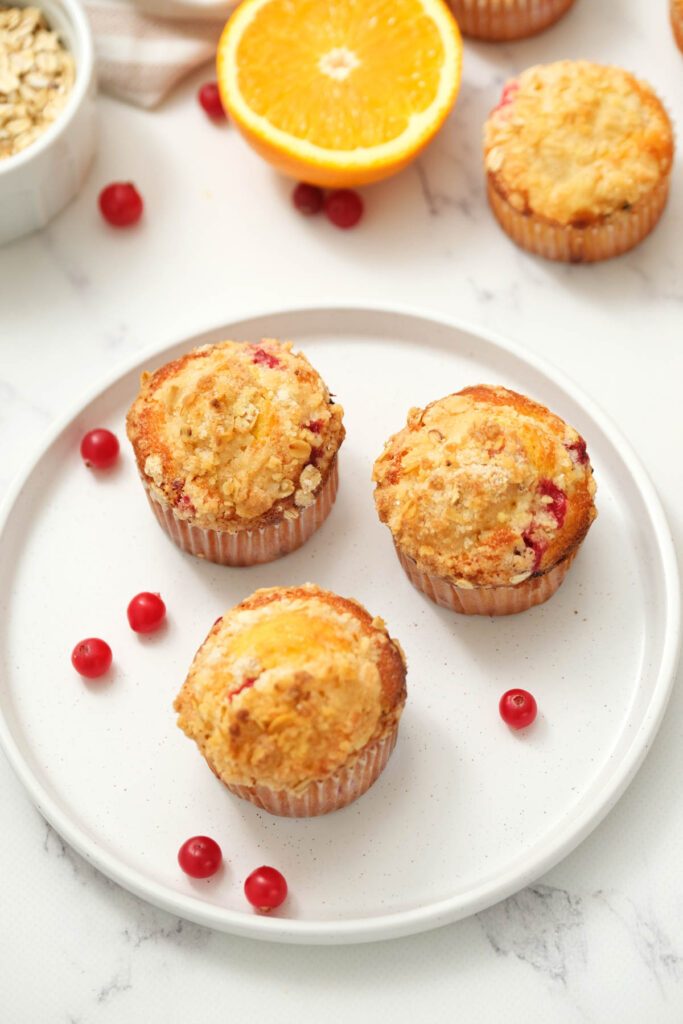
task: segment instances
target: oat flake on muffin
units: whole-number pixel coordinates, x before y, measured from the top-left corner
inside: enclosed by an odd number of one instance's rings
[[[373,619],[360,604],[309,584],[298,587],[261,589],[219,619],[198,651],[175,703],[180,728],[195,742],[218,778],[235,794],[279,815],[308,816],[326,813],[353,801],[372,784],[384,767],[393,748],[405,697],[405,663],[398,643],[390,638],[382,619]]]
[[[574,261],[590,261],[612,257],[634,246],[654,227],[666,203],[673,156],[673,133],[667,113],[650,87],[626,71],[582,61],[565,61],[532,67],[506,85],[501,103],[493,110],[484,128],[484,152],[489,202],[502,227],[520,245],[547,258]]]
[[[380,519],[390,527],[400,561],[413,582],[439,603],[465,613],[502,614],[519,611],[548,598],[552,591],[550,581],[560,581],[595,517],[595,485],[584,441],[576,431],[540,404],[505,388],[477,385],[409,412],[407,425],[390,439],[374,466],[375,499]]]

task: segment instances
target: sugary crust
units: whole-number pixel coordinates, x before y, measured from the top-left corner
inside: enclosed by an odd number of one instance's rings
[[[140,474],[158,502],[172,508],[177,516],[204,528],[231,531],[256,529],[311,505],[322,486],[344,437],[343,408],[332,400],[324,382],[303,355],[292,351],[292,343],[265,339],[256,345],[230,341],[194,350],[142,378],[141,391],[128,413],[127,427]]]
[[[544,219],[549,223],[581,227],[605,221],[610,216],[648,198],[670,174],[674,152],[673,131],[665,109],[648,84],[621,69],[582,61],[563,61],[531,67],[505,86],[503,102],[492,112],[484,127],[484,156],[489,185],[517,211]]]
[[[531,36],[551,26],[571,8],[576,0],[448,0],[463,34],[490,41],[512,40]]]
[[[461,588],[517,585],[550,569],[579,546],[596,515],[593,498],[596,490],[585,444],[576,431],[542,405],[506,388],[476,385],[409,412],[407,426],[391,437],[374,466],[375,500],[380,519],[389,526],[398,549],[414,560],[421,571],[439,575]]]
[[[227,784],[302,792],[311,782],[323,780],[359,758],[369,745],[395,730],[405,702],[405,662],[398,642],[390,638],[382,619],[373,619],[359,603],[308,584],[298,587],[261,589],[217,621],[197,653],[175,704],[180,728],[194,740],[216,774]]]

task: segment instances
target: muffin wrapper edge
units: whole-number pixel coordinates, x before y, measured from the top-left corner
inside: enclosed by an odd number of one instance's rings
[[[557,590],[563,581],[579,549],[578,548],[546,572],[515,585],[505,586],[477,587],[470,589],[458,587],[445,578],[422,570],[411,556],[407,555],[395,544],[397,556],[403,568],[413,585],[437,604],[458,613],[472,615],[506,615],[519,613],[548,600]]]
[[[512,0],[508,3],[503,0],[448,0],[462,33],[483,40],[496,41],[513,40],[533,35],[551,26],[572,7],[574,0]]]
[[[382,738],[369,743],[352,763],[343,767],[326,779],[312,782],[299,794],[286,789],[274,790],[262,785],[246,786],[226,783],[209,761],[209,765],[230,792],[275,815],[287,817],[310,817],[323,815],[341,808],[354,801],[369,789],[383,771],[395,746],[398,732],[398,721],[394,728]]]
[[[148,501],[159,524],[179,548],[193,555],[221,565],[236,566],[248,566],[272,561],[301,547],[326,520],[335,501],[338,485],[338,463],[335,455],[324,482],[313,503],[301,509],[296,519],[282,518],[257,529],[231,532],[199,527],[177,516],[173,508],[159,502],[152,494],[148,483],[143,479]]]
[[[669,173],[653,190],[651,194],[628,209],[616,212],[607,222],[582,228],[549,223],[534,215],[521,213],[508,203],[488,180],[487,185],[488,200],[498,222],[508,236],[523,249],[550,260],[565,262],[595,262],[615,257],[633,248],[649,234],[658,222],[667,202],[670,179]]]

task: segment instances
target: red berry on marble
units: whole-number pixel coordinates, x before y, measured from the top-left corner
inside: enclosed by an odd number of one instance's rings
[[[142,215],[143,209],[143,200],[133,184],[129,182],[117,182],[109,185],[100,192],[99,199],[99,205],[102,215],[108,223],[116,227],[126,227],[137,223]]]
[[[266,913],[282,904],[288,893],[287,883],[284,877],[277,869],[267,866],[262,866],[250,874],[244,884],[244,889],[247,900],[260,911]]]
[[[321,211],[324,205],[324,194],[322,189],[316,186],[301,182],[294,189],[292,195],[292,202],[296,209],[305,216],[315,215]]]
[[[164,621],[166,610],[165,604],[158,593],[140,592],[130,602],[127,609],[127,615],[130,626],[136,633],[149,633],[158,629]]]
[[[72,664],[76,671],[82,676],[89,679],[95,679],[105,674],[112,664],[112,650],[106,642],[98,638],[88,638],[78,643],[73,650],[71,657]]]
[[[117,438],[110,430],[99,428],[89,432],[83,437],[80,448],[80,453],[87,466],[99,469],[109,468],[117,459],[119,452],[119,443]]]
[[[537,713],[537,703],[532,694],[522,689],[512,689],[505,692],[499,701],[499,709],[501,717],[512,729],[520,729],[529,725],[535,720]]]
[[[209,117],[215,120],[226,119],[226,113],[222,102],[217,82],[209,82],[202,85],[198,91],[197,97],[201,106]]]
[[[336,226],[342,229],[348,229],[354,227],[362,217],[364,209],[363,201],[358,193],[347,189],[342,189],[330,193],[325,200],[325,212],[329,220]]]
[[[195,836],[190,838],[180,847],[177,857],[181,869],[188,875],[194,878],[206,878],[215,874],[220,868],[222,861],[222,854],[220,846],[212,839],[206,836]]]

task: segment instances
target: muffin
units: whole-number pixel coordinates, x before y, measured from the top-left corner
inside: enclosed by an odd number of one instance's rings
[[[484,40],[495,41],[512,40],[530,36],[549,27],[562,17],[573,4],[575,0],[448,0],[463,34]]]
[[[683,51],[683,0],[670,0],[670,18],[673,31],[676,42],[680,50]]]
[[[272,813],[290,817],[307,817],[329,813],[355,800],[373,784],[385,766],[394,747],[405,698],[405,661],[398,642],[390,638],[382,619],[374,618],[357,602],[307,584],[299,587],[260,589],[216,622],[197,653],[175,704],[180,728],[195,742],[214,773],[231,792]]]
[[[266,339],[254,345],[229,341],[197,348],[153,373],[143,373],[141,389],[127,416],[127,430],[149,502],[159,523],[182,550],[224,565],[248,565],[271,561],[300,547],[325,520],[335,500],[338,480],[337,453],[344,437],[343,408],[334,402],[323,380],[302,354],[292,351],[292,343]]]
[[[674,148],[672,126],[662,105],[650,87],[626,71],[582,61],[565,61],[532,67],[506,84],[502,98],[484,126],[484,147],[488,200],[503,230],[520,246],[547,259],[575,262],[591,262],[616,256],[636,246],[655,226],[667,201]]]
[[[545,601],[559,588],[596,514],[594,503],[595,485],[585,443],[576,431],[543,406],[507,388],[476,385],[409,412],[407,426],[391,437],[374,465],[375,500],[380,519],[389,526],[401,565],[414,585],[441,606],[467,614],[503,615],[520,612]]]

